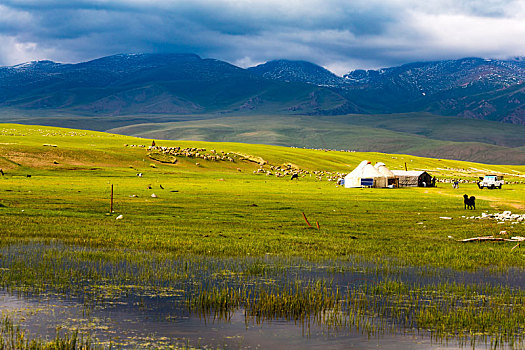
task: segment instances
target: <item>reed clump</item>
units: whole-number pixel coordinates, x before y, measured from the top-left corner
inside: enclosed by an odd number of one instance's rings
[[[204,316],[212,314],[216,317],[228,319],[233,311],[244,308],[247,319],[253,319],[258,323],[265,320],[280,319],[299,321],[306,321],[312,318],[317,318],[328,312],[339,312],[339,306],[342,300],[338,289],[333,289],[326,281],[312,281],[308,283],[296,281],[286,286],[274,285],[269,286],[262,284],[251,286],[243,285],[239,287],[213,287],[210,291],[201,287],[187,298],[187,302],[190,309],[196,311]]]
[[[113,347],[105,347],[94,344],[89,337],[79,336],[78,332],[68,333],[61,335],[57,332],[56,337],[52,340],[44,340],[36,338],[30,338],[27,333],[13,323],[9,316],[5,315],[0,322],[0,350],[103,350],[107,349],[109,350]]]

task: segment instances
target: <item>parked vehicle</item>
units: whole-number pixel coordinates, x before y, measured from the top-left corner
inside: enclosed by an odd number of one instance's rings
[[[497,175],[485,175],[484,177],[480,177],[481,182],[478,182],[478,187],[481,189],[485,188],[494,189],[496,188],[501,189],[504,182],[503,176]]]

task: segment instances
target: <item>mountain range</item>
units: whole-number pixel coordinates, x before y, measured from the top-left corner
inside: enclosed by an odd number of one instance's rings
[[[37,61],[11,67],[0,68],[0,106],[26,110],[46,109],[103,115],[118,115],[144,113],[162,114],[215,113],[231,113],[248,111],[286,113],[301,111],[308,113],[332,110],[348,102],[339,92],[305,83],[289,83],[266,79],[261,76],[219,60],[201,58],[192,54],[139,54],[135,55],[117,55],[77,64],[60,64],[48,61]]]
[[[246,113],[324,115],[429,112],[440,115],[505,122],[525,125],[525,63],[524,59],[492,60],[477,58],[416,63],[376,70],[354,70],[340,77],[321,67],[306,61],[275,60],[245,70],[220,60],[201,58],[194,54],[121,54],[76,64],[62,64],[49,61],[36,61],[9,67],[0,67],[0,107],[27,110],[50,110],[101,115],[158,114],[203,114],[207,113],[230,114]]]

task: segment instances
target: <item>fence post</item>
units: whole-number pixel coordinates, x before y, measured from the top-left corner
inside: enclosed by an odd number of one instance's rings
[[[113,184],[111,184],[111,191],[110,206],[110,214],[113,213],[113,197],[114,195]]]

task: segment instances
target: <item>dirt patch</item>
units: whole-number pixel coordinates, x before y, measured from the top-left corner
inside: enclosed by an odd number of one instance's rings
[[[33,168],[56,167],[62,165],[83,167],[86,166],[98,166],[102,164],[91,162],[87,162],[53,152],[32,153],[20,152],[9,152],[9,154],[4,156],[5,160],[10,163],[14,163]]]
[[[11,161],[7,159],[0,156],[0,169],[2,169],[4,171],[8,170],[12,170],[18,167],[18,165]]]
[[[475,198],[477,198],[481,200],[484,200],[489,202],[491,207],[497,207],[497,204],[503,204],[504,204],[519,210],[525,210],[525,204],[520,201],[504,200],[497,200],[497,203],[493,203],[496,202],[496,200],[495,199],[483,196],[479,196]]]

